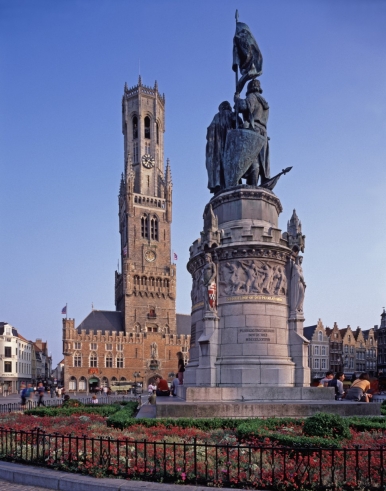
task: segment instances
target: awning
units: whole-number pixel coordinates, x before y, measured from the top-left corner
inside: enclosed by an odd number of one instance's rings
[[[100,380],[94,377],[89,379],[89,383],[93,383],[97,382],[98,383],[99,381]]]

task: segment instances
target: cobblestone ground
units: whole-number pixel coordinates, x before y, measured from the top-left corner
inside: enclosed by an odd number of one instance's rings
[[[0,491],[47,491],[47,488],[38,487],[34,486],[18,484],[8,482],[0,479]]]

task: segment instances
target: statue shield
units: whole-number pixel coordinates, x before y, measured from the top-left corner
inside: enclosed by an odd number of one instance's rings
[[[266,141],[266,137],[250,129],[232,129],[227,132],[224,154],[223,158],[224,166],[224,171],[225,187],[228,188],[238,185],[239,181],[248,170],[257,160],[259,152],[263,147]]]
[[[209,285],[208,286],[208,295],[210,308],[213,310],[215,310],[217,306],[216,303],[216,284],[217,283],[213,282]]]

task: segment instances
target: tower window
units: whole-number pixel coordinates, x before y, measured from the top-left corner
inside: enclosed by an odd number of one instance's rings
[[[138,144],[136,141],[133,145],[133,163],[138,163]]]
[[[150,119],[147,115],[144,120],[144,136],[146,139],[150,139]]]
[[[159,126],[157,122],[156,125],[156,143],[159,144]]]
[[[133,139],[137,139],[138,137],[138,118],[135,116],[134,116],[132,121],[133,127]]]
[[[156,216],[152,216],[150,224],[151,228],[151,239],[154,240],[158,240],[158,220]]]
[[[148,217],[147,215],[143,215],[141,219],[141,234],[142,238],[148,238]]]

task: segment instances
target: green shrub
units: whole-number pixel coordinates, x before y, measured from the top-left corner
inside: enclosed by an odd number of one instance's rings
[[[115,413],[120,410],[120,406],[110,405],[97,405],[92,404],[88,405],[85,405],[73,407],[41,407],[34,409],[25,410],[25,414],[38,416],[41,417],[65,416],[69,416],[73,414],[97,414],[104,417],[107,417]]]
[[[77,399],[69,399],[63,401],[62,407],[80,407],[84,406],[84,403],[83,403]]]
[[[318,413],[308,418],[307,418],[304,424],[303,431],[304,435],[316,437],[340,439],[345,438],[351,438],[351,434],[349,430],[349,422],[340,416],[339,415],[323,413]]]
[[[127,422],[132,420],[139,422],[134,417],[137,411],[138,405],[137,401],[130,401],[124,406],[119,408],[119,410],[110,416],[107,420],[107,426],[116,428],[123,429],[136,423],[127,424]]]

